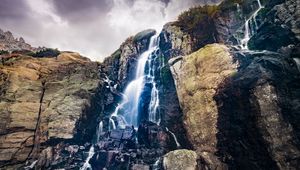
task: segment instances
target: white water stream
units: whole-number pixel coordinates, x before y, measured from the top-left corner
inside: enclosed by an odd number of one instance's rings
[[[118,128],[123,128],[127,125],[131,126],[132,125],[137,127],[139,122],[138,121],[139,111],[139,106],[141,94],[144,88],[146,82],[151,83],[153,87],[151,93],[151,97],[149,107],[149,120],[156,123],[159,123],[160,119],[158,114],[157,109],[159,105],[159,93],[154,79],[155,71],[155,64],[153,63],[155,59],[155,52],[159,49],[158,44],[158,35],[154,35],[156,36],[151,37],[149,45],[148,50],[141,54],[137,64],[137,68],[136,72],[135,79],[129,83],[125,90],[123,99],[120,105],[118,105],[114,112],[111,116],[110,121],[110,127],[113,129],[117,128],[116,126],[115,119],[117,120],[118,124]]]
[[[88,156],[84,164],[80,169],[81,170],[87,170],[92,169],[90,163],[89,162],[91,158],[92,158],[95,153],[94,148],[94,146],[92,145],[89,151]]]
[[[257,19],[256,19],[258,14],[260,10],[264,8],[261,4],[260,0],[257,0],[258,6],[259,6],[257,10],[245,21],[244,30],[244,36],[240,41],[240,45],[241,49],[246,50],[248,50],[248,43],[250,39],[258,28],[258,26]],[[253,24],[255,27],[254,29]],[[253,23],[254,21],[254,24]]]
[[[179,144],[181,143],[179,143],[177,138],[175,134],[172,132],[166,127],[166,131],[170,133],[172,136],[177,146],[178,149],[181,145]]]

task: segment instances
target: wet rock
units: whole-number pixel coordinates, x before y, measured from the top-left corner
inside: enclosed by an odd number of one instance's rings
[[[33,166],[36,167],[38,169],[43,169],[48,168],[51,164],[53,160],[53,148],[51,147],[47,147],[49,148],[44,149],[39,156],[39,158],[36,164],[36,165]]]
[[[196,152],[189,150],[177,150],[170,152],[163,156],[163,166],[165,170],[196,170],[197,168],[197,156]]]
[[[160,45],[159,45],[162,50],[163,55],[167,58],[165,59],[168,60],[169,58],[181,55],[186,55],[190,53],[191,53],[192,49],[191,38],[189,34],[183,32],[180,28],[181,27],[176,26],[175,23],[169,23],[165,25],[160,35]]]
[[[138,164],[134,164],[131,168],[131,170],[150,170],[150,167],[148,165]]]
[[[300,42],[300,27],[298,23],[300,22],[298,15],[300,15],[299,10],[297,10],[300,6],[299,2],[295,0],[290,0],[275,6],[269,9],[263,9],[263,12],[259,13],[259,18],[265,18],[262,25],[259,28],[254,36],[252,36],[249,42],[249,46],[251,49],[264,50],[276,51],[282,47],[285,47],[291,44],[296,44]]]
[[[251,49],[262,50],[276,51],[282,47],[283,47],[287,46],[291,44],[295,44],[300,41],[298,41],[296,37],[295,39],[295,34],[288,29],[285,28],[281,26],[275,25],[273,25],[269,23],[264,23],[255,35],[251,38],[249,42],[249,46]]]
[[[137,59],[139,55],[146,51],[150,42],[150,37],[155,34],[155,30],[146,30],[139,33],[132,37],[129,37],[120,47],[117,51],[110,56],[106,58],[101,66],[101,70],[108,75],[110,75],[108,77],[116,83],[114,84],[118,84],[118,90],[123,91],[128,83],[134,78],[135,74],[135,70],[137,63]]]
[[[168,147],[168,143],[170,140],[170,139],[169,135],[165,132],[163,128],[152,122],[143,121],[140,125],[137,132],[138,138],[138,142],[140,145],[144,145],[149,148],[158,148],[167,149]]]

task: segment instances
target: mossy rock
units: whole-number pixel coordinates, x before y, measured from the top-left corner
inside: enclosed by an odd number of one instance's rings
[[[173,80],[171,70],[170,72],[170,67],[168,66],[164,66],[166,67],[161,68],[160,72],[161,80],[162,84],[166,87],[170,85],[170,83],[172,83],[171,81]]]
[[[133,37],[133,42],[136,43],[141,41],[145,39],[149,39],[151,37],[156,34],[156,31],[152,29],[149,29],[145,30],[141,32],[140,32]]]
[[[121,55],[122,51],[119,49],[117,50],[111,55],[113,59],[119,59]]]

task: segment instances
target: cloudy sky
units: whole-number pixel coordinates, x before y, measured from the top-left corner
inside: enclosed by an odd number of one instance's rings
[[[163,25],[167,22],[175,20],[178,14],[192,6],[202,3],[209,0],[0,0],[0,28],[5,31],[9,30],[17,37],[21,36],[29,43],[34,46],[43,46],[65,50],[75,51],[91,58],[91,59],[100,61],[109,55],[118,48],[121,43],[128,37],[148,28],[152,28],[160,31]],[[213,2],[218,0],[210,0]]]

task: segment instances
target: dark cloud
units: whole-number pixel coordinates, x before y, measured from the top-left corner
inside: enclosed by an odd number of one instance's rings
[[[28,6],[25,1],[15,0],[1,0],[0,5],[0,21],[10,19],[16,19],[18,20],[27,17],[29,13],[30,15],[30,10]]]
[[[96,15],[101,16],[102,16],[108,12],[112,6],[112,0],[50,0],[53,4],[55,12],[63,18],[64,18],[75,21],[81,18],[84,18],[88,20],[89,19],[85,17],[95,17]]]

